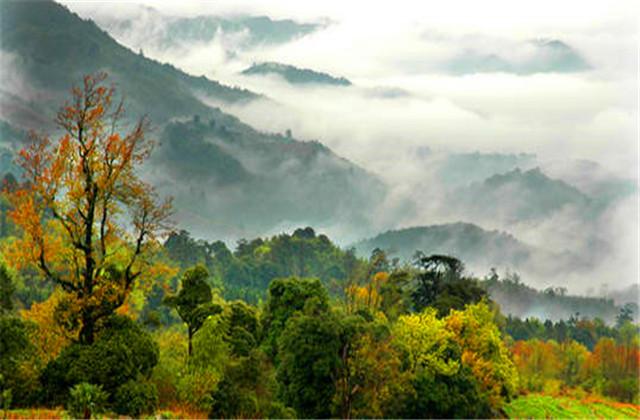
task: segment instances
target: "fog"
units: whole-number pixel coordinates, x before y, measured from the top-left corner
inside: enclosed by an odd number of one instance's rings
[[[569,206],[541,220],[507,223],[499,218],[483,218],[469,211],[447,207],[451,186],[443,182],[440,169],[450,154],[475,152],[536,155],[523,169],[540,166],[548,176],[565,180],[587,194],[600,195],[598,180],[620,178],[638,180],[638,88],[637,5],[632,1],[596,2],[536,2],[528,5],[512,2],[448,2],[436,5],[400,1],[381,5],[327,1],[313,5],[280,1],[188,2],[142,2],[114,8],[113,3],[64,1],[66,5],[84,17],[93,18],[123,44],[196,75],[202,74],[227,84],[238,85],[265,95],[266,99],[232,107],[203,96],[203,101],[219,107],[261,130],[280,133],[290,128],[297,139],[321,141],[337,153],[379,176],[390,188],[390,194],[378,209],[372,209],[375,228],[381,230],[462,220],[477,223],[485,229],[506,230],[525,243],[551,251],[554,256],[535,261],[538,266],[556,267],[558,254],[569,253],[577,257],[553,278],[534,272],[523,274],[524,280],[537,286],[568,285],[571,291],[587,291],[608,283],[611,289],[624,287],[638,280],[638,193],[614,202],[591,219],[580,214],[584,209]],[[246,42],[247,33],[218,33],[210,42],[159,42],[165,23],[178,16],[221,15],[260,15],[327,25],[310,34],[281,44],[252,46]],[[243,76],[238,74],[254,62],[280,62],[348,78],[354,86],[342,87],[291,85],[278,76]],[[352,237],[339,222],[323,228],[339,240]],[[568,48],[558,52],[539,45],[550,40],[560,41]],[[577,171],[574,162],[582,160],[597,162],[593,170]],[[413,202],[416,211],[408,211],[397,203]],[[510,202],[500,202],[501,210],[509,211]],[[274,231],[289,227],[284,220]],[[467,183],[484,181],[468,176]],[[130,18],[131,26],[117,25]],[[485,63],[498,66],[491,71]]]

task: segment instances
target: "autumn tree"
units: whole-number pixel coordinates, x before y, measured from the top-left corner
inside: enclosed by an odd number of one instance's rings
[[[24,181],[19,188],[9,194],[12,209],[10,215],[23,234],[6,251],[17,265],[35,265],[46,278],[60,286],[74,302],[81,325],[79,340],[86,345],[92,343],[100,321],[110,315],[125,302],[136,282],[143,278],[152,262],[151,256],[160,236],[166,232],[171,201],[160,201],[151,186],[141,180],[135,170],[150,154],[153,143],[146,138],[149,122],[144,116],[132,125],[125,124],[123,101],[114,102],[115,88],[105,86],[106,73],[84,76],[82,85],[73,87],[71,98],[57,113],[55,122],[62,131],[61,137],[54,142],[46,135],[31,134],[31,144],[20,152],[18,162],[24,171]]]

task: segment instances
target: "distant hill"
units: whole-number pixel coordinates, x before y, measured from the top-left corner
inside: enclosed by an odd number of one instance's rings
[[[509,315],[516,316],[523,319],[533,317],[540,319],[549,319],[553,320],[568,319],[579,313],[578,317],[599,318],[612,324],[620,309],[612,299],[604,297],[591,297],[572,295],[567,294],[566,288],[556,287],[549,287],[542,291],[533,288],[521,282],[516,274],[513,278],[497,279],[499,278],[486,279],[483,283],[493,300],[499,304],[502,312]]]
[[[371,208],[386,191],[386,187],[374,176],[335,154],[318,142],[301,142],[292,137],[262,133],[218,108],[209,107],[199,99],[204,95],[223,103],[250,101],[257,96],[246,90],[230,87],[203,77],[193,77],[172,66],[151,60],[120,45],[91,21],[83,20],[63,6],[51,1],[4,2],[0,3],[2,52],[12,55],[16,73],[21,75],[23,84],[40,95],[37,101],[30,97],[27,90],[18,91],[6,80],[2,80],[0,95],[4,112],[7,104],[14,106],[15,112],[7,112],[11,130],[18,132],[25,128],[51,129],[46,124],[68,96],[71,85],[79,82],[85,73],[105,69],[126,98],[128,114],[133,117],[148,113],[155,128],[153,135],[160,137],[160,144],[145,168],[145,176],[155,184],[162,193],[175,195],[176,217],[182,226],[202,235],[224,235],[228,237],[255,236],[292,224],[329,225],[334,222],[349,223],[366,230]]]
[[[567,206],[572,206],[581,210],[581,214],[588,218],[595,210],[593,200],[576,188],[560,180],[549,178],[538,167],[524,172],[518,168],[506,173],[493,175],[482,182],[473,183],[466,187],[460,188],[449,195],[446,206],[471,214],[480,220],[497,220],[507,223],[513,223],[525,221],[542,219]]]
[[[564,42],[556,39],[537,39],[524,42],[517,46],[522,52],[524,59],[515,60],[498,53],[486,53],[470,50],[454,58],[445,65],[446,70],[452,73],[457,74],[491,73],[500,72],[526,75],[538,73],[566,73],[583,71],[591,69],[589,63],[573,48]]]
[[[478,275],[483,275],[493,268],[503,271],[514,271],[523,275],[529,283],[538,286],[544,286],[555,281],[561,276],[573,273],[588,273],[594,268],[594,261],[568,251],[559,252],[531,245],[520,240],[507,232],[484,229],[476,224],[458,222],[454,223],[414,227],[387,231],[371,238],[352,244],[359,256],[368,257],[375,248],[385,251],[392,258],[399,258],[401,262],[411,262],[416,251],[420,251],[427,255],[440,254],[453,256],[464,262],[469,272]]]
[[[388,231],[369,239],[353,244],[358,254],[362,256],[368,256],[376,248],[384,250],[392,257],[398,257],[402,260],[409,261],[417,251],[421,251],[428,255],[433,254],[444,254],[454,256],[470,265],[519,267],[526,263],[534,250],[507,233],[485,230],[476,225],[468,223],[454,223],[448,224],[408,228]]]
[[[562,180],[574,186],[591,197],[599,208],[604,208],[612,203],[630,196],[636,193],[638,189],[636,180],[621,177],[612,173],[596,162],[587,160],[560,160],[543,163],[542,170],[551,177]]]
[[[529,168],[534,166],[536,162],[536,156],[532,154],[528,154],[522,153],[518,154],[484,153],[475,152],[471,153],[453,153],[442,156],[434,156],[429,149],[421,148],[416,151],[419,157],[423,158],[431,166],[436,168],[436,173],[440,181],[446,186],[452,188],[463,187],[475,182],[480,182],[496,174],[503,174],[512,171],[517,168]]]
[[[272,62],[267,62],[263,63],[255,64],[241,72],[245,75],[267,75],[272,74],[279,75],[291,84],[320,84],[342,86],[350,86],[351,82],[347,79],[342,77],[335,77],[328,74],[304,68],[300,68],[290,65]]]

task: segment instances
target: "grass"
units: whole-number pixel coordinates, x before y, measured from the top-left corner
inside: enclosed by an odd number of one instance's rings
[[[517,398],[503,408],[509,418],[613,418],[617,419],[624,418],[628,418],[635,419],[640,418],[640,406],[632,404],[620,403],[592,396],[580,399],[566,396],[551,396],[540,394],[531,394]]]
[[[503,409],[508,418],[526,418],[530,419],[555,418],[568,419],[577,418],[636,419],[640,418],[640,405],[616,402],[598,397],[590,396],[583,398],[578,398],[567,396],[553,396],[541,394],[531,394],[514,399]],[[6,419],[61,419],[69,417],[62,409],[20,409],[18,410],[8,410]],[[175,419],[194,419],[207,418],[206,413],[189,410],[182,407],[169,407],[171,408],[158,410],[155,416],[149,416],[145,418]],[[0,411],[0,418],[4,412]],[[105,418],[109,418],[108,414]]]
[[[13,419],[60,419],[64,418],[64,411],[57,409],[52,409],[34,408],[32,409],[19,409],[9,410],[5,412],[4,410],[0,410],[0,418]]]
[[[31,409],[13,409],[5,411],[0,408],[0,419],[70,419],[68,413],[61,408],[53,409],[33,408]],[[144,416],[143,419],[207,419],[207,413],[182,407],[171,407],[167,409],[161,409],[152,416]],[[126,418],[112,413],[105,413],[97,416],[98,419],[111,419]]]

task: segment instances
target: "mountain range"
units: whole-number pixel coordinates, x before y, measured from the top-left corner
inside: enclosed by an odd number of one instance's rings
[[[202,15],[177,17],[165,15],[151,7],[130,5],[127,15],[112,16],[107,14],[97,14],[95,18],[98,24],[105,29],[117,39],[126,39],[129,43],[141,46],[150,46],[157,49],[173,48],[196,43],[206,43],[225,38],[234,38],[234,48],[242,48],[281,44],[309,34],[323,27],[323,23],[298,22],[290,19],[273,19],[267,16],[249,16],[245,15],[225,16]]]

